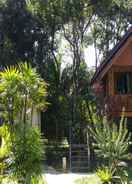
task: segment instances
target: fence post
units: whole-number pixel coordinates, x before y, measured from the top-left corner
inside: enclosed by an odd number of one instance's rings
[[[63,172],[66,172],[67,166],[67,161],[66,157],[63,157],[62,160],[62,164]]]

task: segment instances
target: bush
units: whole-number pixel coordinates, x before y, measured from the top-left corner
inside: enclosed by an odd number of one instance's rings
[[[1,140],[0,151],[0,182],[2,182],[3,178],[4,178],[6,173],[9,168],[9,162],[7,162],[8,158],[10,155],[10,138],[9,127],[6,125],[4,125],[0,127],[0,136]]]
[[[26,63],[15,66],[5,67],[0,73],[0,105],[3,107],[2,116],[4,120],[4,124],[8,125],[8,132],[10,136],[8,141],[9,145],[9,155],[8,153],[9,161],[10,162],[8,166],[9,171],[8,175],[18,183],[30,184],[34,184],[39,183],[41,176],[41,166],[40,168],[41,162],[42,150],[43,150],[40,137],[40,132],[35,128],[31,127],[33,118],[33,109],[39,110],[43,109],[43,111],[46,107],[47,84],[45,82],[36,71],[36,70],[32,68],[29,64]],[[6,151],[3,147],[3,153],[0,149],[0,154],[2,155],[1,158],[2,163],[0,165],[2,172],[5,168],[5,162],[2,160],[7,157]],[[29,120],[31,122],[26,122]]]
[[[105,184],[109,183],[112,179],[112,174],[108,167],[103,167],[105,168],[98,168],[96,173],[99,178],[101,179],[102,183],[106,183]]]
[[[42,172],[41,167],[41,161],[43,153],[43,147],[41,141],[40,133],[38,129],[34,127],[29,126],[27,122],[26,125],[20,123],[16,125],[14,129],[14,133],[11,135],[12,139],[12,143],[11,147],[12,157],[11,171],[12,175],[11,177],[19,183],[19,182],[23,182],[25,184],[37,182],[40,178]]]
[[[96,151],[97,156],[103,159],[102,162],[105,161],[106,166],[113,178],[115,175],[120,177],[120,180],[124,180],[124,182],[127,181],[127,176],[124,166],[120,167],[119,167],[121,160],[126,159],[127,159],[129,155],[128,152],[128,145],[130,138],[130,136],[126,127],[126,123],[124,118],[122,118],[120,122],[119,127],[117,127],[115,123],[107,121],[104,117],[104,119],[102,122],[101,120],[97,123],[95,124],[94,128],[91,128],[90,130],[92,135],[95,142],[94,143],[95,153]],[[102,179],[102,174],[106,174],[106,170],[101,166],[102,168],[98,172],[101,179]]]

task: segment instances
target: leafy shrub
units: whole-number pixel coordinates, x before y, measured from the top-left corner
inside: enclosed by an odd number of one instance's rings
[[[5,172],[6,174],[8,167],[9,169],[9,162],[7,162],[7,160],[10,154],[10,138],[9,127],[6,125],[4,125],[0,127],[0,136],[1,140],[0,151],[0,181],[1,183],[3,179],[5,175]]]
[[[107,169],[102,168],[97,172],[101,179],[102,181],[102,177],[109,179],[111,179],[108,177],[117,177],[121,180],[119,181],[123,180],[124,182],[127,181],[127,175],[125,170],[124,167],[119,167],[119,163],[124,159],[127,159],[129,155],[128,152],[128,144],[130,139],[130,135],[127,128],[126,127],[126,123],[124,118],[122,118],[120,122],[119,127],[117,127],[115,123],[107,121],[105,117],[103,120],[101,120],[95,124],[94,128],[91,128],[90,130],[94,140],[95,141],[94,144],[95,151],[98,157],[101,157],[105,163],[107,167]]]
[[[105,184],[109,183],[112,179],[112,174],[108,167],[104,167],[102,168],[98,168],[96,172],[97,176],[101,179],[102,183]]]
[[[11,148],[12,154],[12,161],[11,168],[12,178],[14,178],[17,182],[21,182],[20,181],[26,184],[31,183],[31,180],[34,184],[35,182],[35,181],[39,180],[41,175],[41,162],[43,151],[44,150],[42,145],[41,140],[40,133],[38,129],[34,127],[29,126],[27,122],[26,125],[26,127],[24,124],[20,123],[15,126],[14,132],[12,135],[12,144]]]
[[[7,148],[9,149],[9,154],[8,154],[10,162],[9,169],[9,173],[14,180],[18,183],[30,184],[34,183],[39,183],[41,176],[41,166],[40,168],[41,162],[42,150],[43,150],[40,137],[40,132],[35,128],[31,127],[33,118],[33,109],[38,109],[36,110],[44,109],[46,106],[47,85],[37,72],[29,64],[26,63],[15,66],[5,67],[4,70],[0,72],[0,104],[3,108],[2,117],[4,117],[4,123],[8,124],[8,131],[7,131],[10,136],[9,141],[8,139],[9,145]],[[4,148],[0,150],[1,157],[6,158],[6,149]],[[1,169],[3,170],[5,165],[2,159]]]
[[[94,144],[94,146],[97,156],[102,158],[107,161],[108,161],[109,166],[113,167],[117,166],[120,161],[120,160],[128,158],[128,145],[130,138],[128,131],[127,127],[126,129],[126,124],[124,120],[125,119],[122,119],[119,125],[119,128],[117,127],[115,123],[109,122],[104,119],[103,121],[97,122],[99,123],[95,125],[94,129],[90,129],[93,137],[95,141]]]

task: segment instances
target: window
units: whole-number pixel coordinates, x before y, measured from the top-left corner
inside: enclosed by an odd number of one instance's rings
[[[118,73],[116,74],[117,78],[116,83],[115,85],[117,94],[132,94],[132,72],[120,72],[122,73]]]

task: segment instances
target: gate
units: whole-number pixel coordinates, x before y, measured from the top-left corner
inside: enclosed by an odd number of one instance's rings
[[[84,137],[83,141],[76,136],[78,135],[74,132],[78,132],[72,127],[70,127],[70,134],[69,132],[70,138],[69,136],[70,140],[69,154],[70,170],[72,172],[88,172],[90,168],[90,154],[89,141],[89,137],[87,131],[83,132],[83,137],[84,135],[83,139]],[[81,126],[77,129],[79,130],[83,129],[84,130]]]

